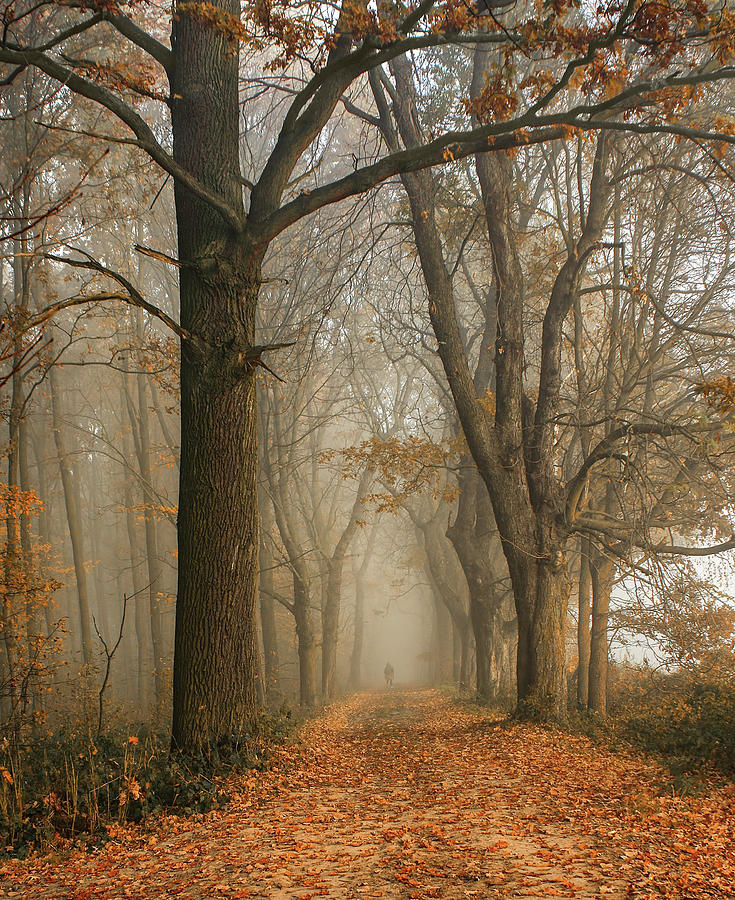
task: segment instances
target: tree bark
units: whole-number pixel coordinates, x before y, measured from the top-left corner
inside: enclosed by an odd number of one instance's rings
[[[595,553],[591,561],[592,605],[592,623],[590,647],[588,704],[590,710],[604,716],[607,708],[608,640],[608,626],[610,601],[615,565],[611,559],[600,553]]]
[[[183,347],[182,374],[182,443],[178,525],[179,566],[175,641],[173,745],[183,750],[192,750],[209,740],[225,738],[256,716],[256,638],[255,623],[258,536],[256,470],[255,394],[252,376],[234,381],[219,353],[207,350],[203,359],[193,360]]]
[[[220,212],[175,180],[180,286],[181,326],[193,338],[181,340],[181,447],[178,524],[178,581],[174,665],[172,745],[189,752],[206,743],[227,738],[256,716],[256,606],[258,539],[256,398],[253,371],[243,355],[254,345],[255,311],[261,281],[260,268],[264,249],[240,241]],[[203,28],[195,12],[181,9],[172,21],[172,48],[178,62],[171,77],[173,148],[175,160],[241,216],[243,207],[239,171],[238,55],[219,28]],[[236,0],[224,0],[218,6],[238,20],[241,12]]]
[[[590,565],[590,541],[586,538],[581,538],[580,568],[578,586],[578,615],[577,638],[578,656],[577,679],[577,705],[580,710],[586,709],[588,704],[589,686],[590,652],[590,621],[591,609],[590,596],[592,587]]]

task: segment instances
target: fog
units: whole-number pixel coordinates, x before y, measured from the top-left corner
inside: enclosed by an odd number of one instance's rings
[[[432,633],[430,619],[426,614],[426,604],[431,602],[430,597],[421,595],[422,585],[417,585],[415,591],[408,591],[399,597],[382,597],[377,583],[373,582],[369,596],[375,598],[368,605],[366,640],[363,667],[363,684],[367,687],[377,687],[384,684],[383,670],[387,662],[391,663],[395,671],[395,685],[400,686],[423,685],[431,683],[431,663]]]
[[[0,715],[4,731],[20,735],[73,723],[101,733],[145,724],[186,752],[221,739],[265,710],[314,711],[351,692],[383,686],[387,661],[398,685],[432,685],[501,709],[557,720],[573,708],[605,716],[614,682],[656,672],[701,679],[733,677],[733,343],[735,272],[730,225],[735,213],[729,157],[652,130],[630,139],[572,129],[532,143],[519,124],[496,155],[477,143],[426,151],[428,135],[485,126],[517,108],[495,109],[482,91],[468,104],[455,102],[488,78],[484,55],[446,45],[391,61],[334,89],[333,105],[301,116],[293,138],[288,104],[322,64],[305,62],[313,47],[285,54],[245,41],[231,75],[227,129],[216,120],[217,103],[171,117],[163,77],[134,66],[130,83],[111,78],[130,63],[111,26],[97,31],[96,23],[61,36],[130,107],[130,116],[92,88],[60,88],[50,67],[12,69],[11,49],[4,52],[2,199],[2,639],[0,643]],[[518,103],[527,86],[521,62],[507,77]],[[729,109],[731,88],[707,94],[708,109]],[[20,18],[13,25],[19,46],[34,39]],[[156,63],[169,59],[168,46],[153,44]]]

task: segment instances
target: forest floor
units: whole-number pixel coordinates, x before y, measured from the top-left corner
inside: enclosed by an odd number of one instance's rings
[[[274,898],[507,898],[555,897],[594,898],[735,898],[735,784],[703,782],[695,795],[682,797],[671,789],[670,778],[660,766],[634,753],[611,752],[570,733],[498,720],[432,690],[395,690],[354,695],[333,705],[304,727],[297,742],[278,750],[272,770],[241,776],[228,785],[234,800],[226,808],[192,818],[162,817],[144,828],[132,826],[115,829],[109,842],[91,853],[78,848],[0,865],[0,897],[44,898]]]

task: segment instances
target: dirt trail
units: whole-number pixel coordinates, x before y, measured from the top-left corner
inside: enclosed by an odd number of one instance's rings
[[[735,897],[735,864],[733,791],[725,786],[705,801],[662,796],[660,770],[636,757],[601,752],[586,740],[550,730],[503,723],[459,706],[434,691],[395,691],[358,695],[334,705],[304,729],[300,745],[282,750],[272,772],[248,776],[233,786],[236,796],[228,808],[191,819],[164,818],[152,830],[125,829],[95,854],[76,851],[62,859],[13,863],[0,870],[0,896],[30,898],[274,898],[420,898],[641,897]]]

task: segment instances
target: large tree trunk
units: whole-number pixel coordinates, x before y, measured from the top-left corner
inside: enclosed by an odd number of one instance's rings
[[[256,711],[255,677],[256,673],[255,590],[257,583],[258,530],[256,492],[256,464],[255,393],[252,377],[233,382],[217,352],[207,351],[204,359],[192,360],[184,346],[182,364],[182,447],[178,526],[179,569],[175,640],[173,745],[183,750],[190,750],[209,740],[224,738],[253,718]]]
[[[175,639],[173,744],[182,750],[191,750],[209,740],[226,737],[256,715],[256,653],[255,608],[257,577],[258,530],[256,492],[256,466],[255,391],[252,377],[232,379],[219,352],[208,348],[197,360],[186,346],[182,348],[182,441],[178,528],[179,565]],[[199,307],[215,303],[215,297],[199,297]],[[201,292],[193,289],[182,291],[182,309],[185,296]]]
[[[258,535],[256,471],[257,449],[255,380],[245,355],[254,344],[255,315],[263,250],[243,245],[221,213],[191,192],[178,178],[175,183],[180,283],[181,325],[190,338],[181,338],[181,449],[178,529],[178,579],[173,690],[172,746],[188,751],[236,732],[256,716],[256,606]],[[173,146],[175,159],[209,191],[242,215],[242,188],[239,181],[238,55],[220,28],[203,28],[196,12],[181,9],[172,22],[172,45],[178,61],[171,79]],[[233,0],[218,4],[227,14],[239,19],[240,6]]]
[[[511,553],[506,547],[518,621],[517,682],[518,696],[518,714],[525,718],[551,720],[564,718],[566,714],[566,681],[564,627],[571,589],[566,559],[558,544],[557,549],[548,556],[539,552],[534,561],[514,547]]]

